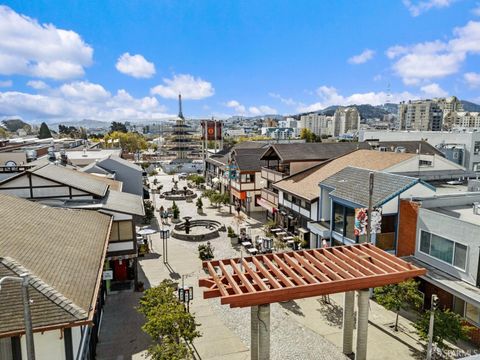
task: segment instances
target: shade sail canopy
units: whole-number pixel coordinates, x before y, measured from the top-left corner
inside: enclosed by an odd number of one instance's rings
[[[397,283],[426,273],[425,269],[417,267],[378,248],[371,244],[359,244],[355,245],[261,255],[251,257],[206,261],[202,263],[208,270],[210,277],[199,279],[199,285],[205,288],[204,298],[221,297],[221,304],[228,304],[232,307],[245,307],[356,290],[381,286]]]

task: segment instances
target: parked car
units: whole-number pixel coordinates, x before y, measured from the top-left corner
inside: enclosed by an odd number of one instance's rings
[[[181,180],[185,180],[187,178],[188,174],[186,173],[179,173],[178,175],[178,179]]]

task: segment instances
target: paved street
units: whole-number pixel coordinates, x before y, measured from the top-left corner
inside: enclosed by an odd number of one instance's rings
[[[194,344],[198,359],[221,360],[249,359],[250,329],[250,315],[249,308],[241,309],[221,305],[218,299],[203,300],[201,291],[198,287],[198,278],[206,275],[201,266],[197,251],[198,243],[183,241],[170,238],[168,242],[168,265],[163,264],[160,235],[156,234],[151,237],[154,252],[139,260],[139,280],[144,282],[146,287],[158,285],[162,280],[168,278],[181,283],[183,278],[184,284],[194,287],[194,299],[190,307],[201,327],[202,337],[196,340]],[[312,298],[271,305],[271,359],[346,359],[341,352],[342,293],[330,297],[330,304],[323,303],[320,298]],[[136,293],[125,293],[110,296],[106,305],[102,332],[98,349],[99,359],[142,359],[142,353],[148,346],[148,338],[140,329],[142,317],[133,309],[140,295]],[[416,358],[422,349],[410,323],[403,318],[399,319],[401,331],[394,333],[389,326],[394,323],[395,315],[371,301],[370,310],[368,358],[374,360],[379,359],[399,359]],[[205,215],[197,215],[195,203],[176,202],[180,209],[180,216],[202,217],[220,221],[227,226],[232,225],[237,232],[237,225],[233,223],[233,218],[228,212],[228,207],[224,207],[221,212],[209,206],[207,200],[203,198]],[[238,250],[233,247],[225,232],[220,237],[211,241],[215,249],[214,254],[217,259],[241,255]],[[262,219],[249,219],[248,224],[253,235],[262,231]],[[168,190],[172,187],[171,176],[158,176],[159,183],[164,185],[163,190]],[[172,206],[170,201],[160,200],[157,195],[155,200],[157,209],[161,204],[166,208]],[[179,188],[185,184],[180,181]]]

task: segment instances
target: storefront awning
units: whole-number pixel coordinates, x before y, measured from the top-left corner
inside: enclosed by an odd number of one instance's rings
[[[324,226],[317,222],[308,222],[307,225],[308,229],[314,234],[318,235],[323,238],[328,239],[330,238],[330,229]]]
[[[262,207],[268,211],[272,213],[276,212],[277,210],[276,206],[272,203],[267,200],[260,198],[261,199],[257,199],[257,203]]]
[[[471,304],[478,308],[480,305],[480,289],[448,274],[424,262],[419,260],[413,256],[402,257],[406,261],[410,262],[416,266],[420,266],[426,269],[428,272],[420,277],[426,281]]]

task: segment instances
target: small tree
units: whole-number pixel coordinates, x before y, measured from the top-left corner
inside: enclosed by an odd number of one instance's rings
[[[448,309],[444,310],[436,310],[434,316],[434,320],[433,343],[439,348],[443,350],[449,348],[445,341],[455,343],[459,340],[468,340],[468,334],[474,328],[464,324],[464,321],[460,315],[452,312]],[[425,341],[428,341],[428,336],[430,316],[430,311],[426,311],[418,321],[416,322],[415,327],[420,338]]]
[[[184,306],[177,300],[174,284],[171,280],[164,280],[158,286],[146,290],[143,297],[140,300],[138,311],[146,316],[146,321],[142,328],[156,343],[148,349],[148,354],[153,360],[187,359],[192,359],[193,355],[187,344],[192,342],[196,338],[201,336],[197,328],[198,326],[193,315],[185,311]]]
[[[198,210],[202,210],[203,208],[203,203],[201,197],[199,197],[196,202],[196,206]]]
[[[147,200],[144,202],[145,215],[143,221],[146,224],[150,224],[152,219],[154,218],[154,207],[151,201]]]
[[[420,308],[423,302],[423,298],[418,290],[418,283],[411,279],[410,279],[401,283],[388,285],[376,288],[374,290],[375,297],[378,303],[387,309],[396,312],[396,319],[394,329],[394,331],[398,331],[398,325],[399,313],[401,309],[407,309],[412,308],[416,309]]]
[[[175,202],[176,201],[173,201],[172,208],[173,217],[174,219],[178,219],[180,215],[180,211],[178,207]]]
[[[234,229],[230,226],[228,226],[227,229],[227,236],[231,238],[236,236]]]
[[[42,122],[40,126],[38,138],[40,139],[44,139],[51,138],[52,136],[50,130],[45,122]]]

